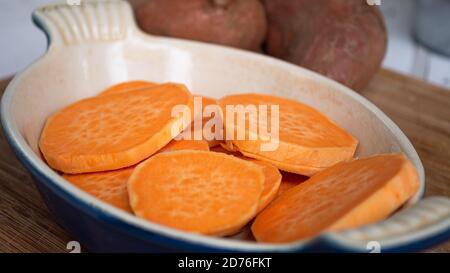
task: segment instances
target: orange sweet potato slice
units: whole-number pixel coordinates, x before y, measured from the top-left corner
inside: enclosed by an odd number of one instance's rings
[[[173,84],[165,84],[155,88],[150,92],[139,90],[105,96],[99,96],[81,100],[61,110],[48,119],[41,135],[39,146],[45,158],[50,166],[65,173],[83,173],[118,169],[134,165],[155,153],[172,140],[174,134],[182,131],[184,118],[180,115],[175,117],[171,117],[172,109],[175,105],[186,105],[192,109],[192,96],[183,85]]]
[[[202,105],[202,114],[201,118],[202,122],[202,128],[194,128],[194,124],[193,123],[191,127],[192,133],[193,133],[198,130],[202,129],[202,135],[204,140],[207,141],[210,148],[213,147],[218,146],[222,141],[222,139],[215,139],[217,138],[210,139],[206,139],[205,136],[206,131],[204,129],[208,121],[215,117],[214,115],[210,116],[204,116],[205,112],[205,108],[208,106],[214,106],[218,108],[219,107],[217,104],[216,100],[212,98],[206,96],[199,96],[200,97],[201,97]],[[222,125],[221,128],[213,128],[213,130],[223,130],[223,129]],[[199,95],[194,95],[194,97],[195,97]]]
[[[362,159],[339,163],[319,173],[275,199],[271,204],[257,216],[252,226],[252,231],[258,242],[289,242],[303,239],[318,235],[321,231],[333,231],[357,227],[384,219],[397,209],[419,189],[419,180],[417,172],[414,167],[403,154],[384,154]]]
[[[306,105],[296,101],[270,95],[256,94],[240,94],[223,97],[218,103],[223,110],[225,130],[234,135],[234,139],[228,139],[240,152],[249,157],[269,162],[282,170],[309,176],[337,163],[352,158],[358,143],[351,135],[318,111]],[[270,133],[270,128],[266,128],[270,122],[259,124],[255,131],[247,125],[250,121],[255,122],[255,117],[251,119],[247,113],[246,117],[245,128],[240,128],[237,122],[237,114],[234,119],[234,124],[227,124],[226,111],[226,105],[242,105],[246,107],[253,104],[258,110],[260,105],[267,105],[268,117],[272,116],[271,105],[279,105],[279,142],[277,148],[272,151],[262,150],[261,145],[267,142],[267,135],[263,137],[260,133],[262,128]],[[236,139],[238,130],[245,132],[246,138],[242,140]],[[250,136],[256,137],[256,140],[251,140]]]
[[[186,231],[209,235],[224,236],[246,224],[255,214],[263,187],[264,179],[262,168],[254,164],[229,155],[211,152],[188,150],[190,151],[176,151],[157,154],[138,165],[129,180],[128,185],[128,190],[132,209],[137,216],[159,224]]]
[[[207,142],[203,140],[176,140],[174,139],[161,149],[159,152],[164,152],[182,150],[196,150],[209,151],[209,147],[208,142]]]
[[[258,165],[262,167],[265,179],[264,184],[256,214],[264,209],[277,195],[278,190],[281,182],[282,177],[278,169],[274,166],[266,162],[249,158],[241,157],[243,159]]]
[[[263,171],[264,175],[264,180],[263,189],[260,197],[258,206],[255,215],[262,211],[266,207],[274,200],[277,195],[278,189],[280,185],[281,179],[281,175],[278,169],[272,165],[268,163],[261,161],[242,156],[237,156],[240,158],[253,163],[261,167]],[[234,230],[229,232],[229,235],[233,235],[239,233],[245,226],[249,226],[247,225],[239,227]]]
[[[158,85],[159,84],[151,82],[145,81],[128,81],[126,82],[120,83],[112,86],[108,88],[99,94],[100,96],[114,94],[125,92],[133,91],[142,89],[154,87]]]
[[[214,99],[210,97],[206,96],[195,95],[193,96],[197,96],[201,97],[202,101],[202,111],[204,111],[207,106],[211,105],[215,106],[217,105],[217,101]],[[209,119],[213,117],[204,117],[205,119]]]
[[[221,146],[211,148],[211,151],[221,153],[232,155],[256,164],[262,167],[264,172],[265,180],[262,195],[261,193],[260,203],[257,210],[257,213],[263,209],[278,195],[278,191],[281,186],[282,182],[284,178],[276,167],[271,164],[264,161],[257,160],[247,157],[243,156],[237,152],[233,152],[226,149]],[[303,176],[296,175],[296,176],[303,177]]]
[[[257,210],[257,213],[263,209],[277,196],[279,188],[281,185],[282,178],[284,178],[276,167],[269,163],[262,161],[243,156],[237,152],[233,152],[226,149],[221,146],[212,147],[211,151],[221,153],[232,155],[256,164],[262,167],[264,172],[265,180],[262,195],[261,193],[260,203]]]
[[[299,174],[306,176],[311,176],[315,174],[320,171],[325,169],[325,167],[314,167],[302,165],[293,165],[291,162],[283,161],[274,160],[273,158],[269,158],[258,154],[254,154],[246,151],[240,150],[239,151],[239,152],[248,157],[256,159],[267,162],[273,165],[278,167],[281,170],[285,170],[283,171]]]
[[[223,130],[223,126],[220,115],[218,116],[220,125],[220,128],[214,128],[218,125],[213,125],[211,129],[211,124],[207,124],[211,119],[215,117],[214,113],[218,111],[219,107],[214,99],[204,96],[194,95],[194,111],[193,115],[194,119],[190,125],[181,133],[181,139],[188,140],[202,140],[207,142],[209,147],[213,147],[217,146],[221,143],[222,139],[221,132]],[[208,106],[212,106],[216,110],[212,113],[205,112],[205,110]],[[218,138],[216,137],[215,130],[219,130]],[[201,102],[202,108],[198,109],[199,106]],[[209,108],[208,111],[212,111]],[[207,127],[205,130],[205,125]]]
[[[135,167],[135,166],[117,170],[100,172],[77,174],[64,174],[63,177],[70,182],[84,191],[98,198],[103,201],[128,212],[132,213],[131,206],[130,208],[127,187],[127,181]],[[206,141],[182,140],[179,141],[173,140],[171,142],[162,148],[159,152],[163,152],[181,150],[201,150],[208,151],[209,147]]]
[[[198,150],[204,150],[209,151],[209,147],[214,145],[215,140],[210,141],[202,140],[173,140],[162,148],[160,152],[164,151],[181,150],[189,149]],[[158,84],[152,82],[142,81],[129,81],[112,86],[107,89],[98,95],[108,95],[144,89],[148,90],[153,88],[158,87]],[[208,105],[215,105],[216,101],[211,98],[202,96],[202,102],[203,108]],[[203,123],[208,120],[210,118],[205,118]],[[191,129],[193,133],[193,125]]]
[[[127,192],[127,181],[135,167],[126,168],[112,171],[71,175],[69,174],[64,174],[63,177],[70,182],[82,190],[109,204],[126,211],[132,213]]]

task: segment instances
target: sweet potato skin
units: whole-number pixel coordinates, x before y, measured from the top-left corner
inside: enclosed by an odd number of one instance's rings
[[[258,0],[188,0],[130,0],[135,12],[138,25],[145,31],[151,34],[195,40],[240,48],[255,51],[259,51],[264,40],[266,33],[267,24],[263,4]]]
[[[387,33],[383,18],[377,7],[367,5],[365,0],[278,0],[264,0],[268,21],[268,31],[265,48],[268,54],[310,69],[344,84],[357,91],[362,90],[379,68],[383,59],[387,45]]]

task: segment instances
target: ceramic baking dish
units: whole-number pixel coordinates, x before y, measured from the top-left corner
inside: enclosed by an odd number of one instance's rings
[[[329,79],[303,68],[259,54],[213,45],[189,41],[151,36],[143,33],[136,27],[129,3],[122,1],[98,1],[82,1],[79,6],[64,3],[45,6],[38,9],[33,13],[33,20],[47,35],[49,44],[47,53],[14,78],[5,91],[1,106],[1,119],[6,138],[19,159],[31,174],[48,207],[62,226],[86,249],[93,251],[230,251],[259,252],[348,251],[413,251],[425,248],[446,240],[450,235],[450,200],[443,197],[422,198],[425,182],[424,170],[418,155],[407,138],[395,124],[375,106],[355,92]],[[240,240],[236,238],[215,238],[187,233],[142,220],[98,200],[68,183],[56,172],[47,166],[40,154],[37,144],[45,120],[51,113],[77,100],[94,95],[109,85],[132,79],[140,79],[158,82],[174,81],[186,84],[192,92],[218,98],[230,93],[247,92],[269,93],[294,99],[308,104],[322,111],[360,140],[357,156],[365,156],[380,153],[402,151],[413,162],[420,175],[420,191],[401,209],[386,221],[354,230],[337,233],[325,233],[316,238],[287,244],[266,244]]]

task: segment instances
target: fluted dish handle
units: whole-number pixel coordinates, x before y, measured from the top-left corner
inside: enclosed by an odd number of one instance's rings
[[[68,0],[61,3],[48,5],[37,9],[33,12],[32,17],[35,24],[44,31],[48,39],[49,48],[65,46],[71,46],[88,42],[98,42],[107,41],[124,40],[132,33],[137,30],[131,6],[128,2],[120,0]]]
[[[350,230],[338,233],[331,233],[324,237],[329,240],[336,246],[338,251],[373,252],[396,252],[420,250],[433,246],[438,242],[444,241],[450,237],[450,199],[446,197],[438,196],[424,198],[420,200],[415,204],[396,213],[391,217],[384,221],[363,227],[358,229]]]

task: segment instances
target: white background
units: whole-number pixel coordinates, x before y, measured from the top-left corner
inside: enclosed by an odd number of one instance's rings
[[[389,46],[384,62],[384,66],[425,80],[437,84],[450,87],[450,59],[430,52],[415,43],[411,36],[412,28],[414,22],[415,0],[381,0],[381,9],[384,15],[389,32]],[[36,7],[48,3],[55,2],[50,0],[0,0],[0,78],[16,73],[35,60],[45,52],[46,44],[45,36],[31,23],[31,12]]]

